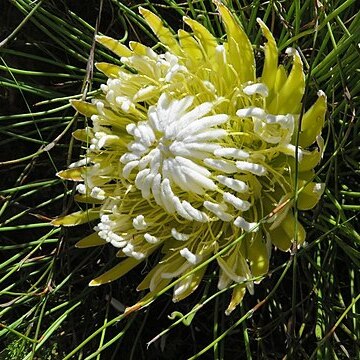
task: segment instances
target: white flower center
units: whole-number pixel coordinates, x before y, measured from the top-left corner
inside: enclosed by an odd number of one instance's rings
[[[142,192],[142,196],[147,199],[152,195],[157,203],[169,213],[177,213],[184,218],[203,222],[208,221],[208,217],[202,212],[193,207],[188,201],[181,201],[176,194],[187,193],[203,194],[208,190],[214,190],[218,187],[211,178],[211,172],[202,164],[202,160],[212,156],[215,150],[221,147],[215,141],[227,134],[226,130],[213,128],[219,125],[224,124],[228,119],[228,115],[222,114],[205,116],[212,110],[212,103],[204,103],[187,112],[193,101],[194,97],[186,97],[180,100],[172,100],[165,94],[161,94],[158,105],[150,107],[148,114],[148,120],[128,125],[127,130],[135,139],[128,146],[129,152],[124,154],[120,160],[124,165],[123,176],[129,178],[133,169],[138,169],[135,179],[135,185]]]
[[[168,213],[179,215],[183,218],[192,221],[206,222],[213,218],[228,222],[250,209],[251,203],[244,199],[239,198],[238,193],[247,196],[249,187],[246,181],[247,176],[264,176],[268,173],[264,166],[250,161],[257,158],[245,150],[234,147],[236,143],[229,137],[226,129],[230,129],[229,116],[225,114],[210,115],[214,105],[208,101],[190,109],[193,105],[194,97],[190,96],[185,97],[180,100],[172,99],[164,92],[160,97],[157,104],[149,108],[147,120],[129,124],[126,128],[127,132],[135,139],[127,145],[128,152],[121,156],[120,161],[124,166],[122,172],[123,177],[132,180],[140,191],[144,199],[152,199]],[[265,117],[254,108],[241,110],[239,116]],[[255,94],[264,90],[264,85],[251,88]],[[139,227],[136,220],[134,226]],[[210,195],[204,198],[205,193]],[[132,174],[136,168],[136,174]]]

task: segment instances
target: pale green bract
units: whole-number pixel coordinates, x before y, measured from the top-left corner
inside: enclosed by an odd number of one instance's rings
[[[179,30],[176,37],[152,12],[141,8],[140,12],[159,39],[163,52],[159,53],[140,43],[130,41],[129,48],[111,38],[100,36],[96,40],[120,57],[124,67],[99,62],[96,67],[109,77],[107,84],[101,86],[103,96],[89,103],[78,101],[71,102],[79,112],[91,118],[92,126],[74,133],[75,138],[89,143],[85,157],[58,174],[64,179],[83,180],[77,187],[79,201],[95,204],[91,212],[80,212],[56,219],[53,224],[70,226],[98,218],[95,233],[78,242],[80,248],[108,243],[119,249],[118,257],[126,257],[118,265],[90,283],[96,285],[112,281],[122,276],[158,249],[163,255],[161,260],[145,277],[137,289],[149,288],[150,292],[140,305],[167,286],[172,280],[183,276],[226,247],[226,251],[216,258],[219,269],[218,288],[223,289],[236,282],[228,314],[240,303],[246,288],[253,293],[253,279],[267,273],[272,245],[285,251],[305,241],[305,230],[293,216],[296,158],[298,155],[298,210],[308,210],[315,206],[323,191],[323,184],[313,182],[314,168],[321,159],[323,148],[321,135],[326,111],[326,95],[319,90],[317,102],[303,115],[297,150],[295,144],[305,80],[301,58],[296,50],[289,48],[285,53],[294,60],[289,75],[278,61],[278,51],[272,34],[262,21],[258,22],[267,41],[263,48],[265,58],[261,77],[256,79],[253,47],[237,20],[225,6],[216,2],[228,39],[221,43],[201,24],[188,18],[183,19],[192,31]],[[192,293],[198,286],[206,270],[205,265],[175,284],[173,300],[178,301]]]

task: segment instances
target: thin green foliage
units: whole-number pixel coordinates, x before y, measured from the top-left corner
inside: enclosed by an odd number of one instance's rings
[[[359,204],[359,123],[356,119],[360,90],[360,48],[360,16],[354,0],[339,1],[270,1],[222,0],[236,15],[254,44],[259,47],[262,41],[256,18],[262,18],[272,31],[282,52],[290,45],[300,51],[307,74],[307,91],[303,100],[305,108],[320,88],[326,93],[329,102],[325,135],[325,156],[316,173],[317,181],[326,183],[326,191],[318,207],[308,214],[296,214],[307,228],[308,238],[304,247],[289,254],[273,251],[271,271],[255,289],[255,295],[246,295],[240,308],[227,317],[223,314],[231,289],[216,291],[217,275],[210,266],[200,292],[177,304],[171,304],[168,292],[179,278],[146,303],[143,308],[130,314],[123,314],[124,307],[134,305],[144,294],[137,294],[134,285],[148,266],[136,269],[115,283],[93,288],[88,287],[89,281],[114,265],[114,250],[109,247],[78,249],[73,245],[92,230],[90,224],[65,230],[51,227],[50,222],[55,216],[77,210],[82,206],[74,202],[74,185],[56,178],[55,174],[77,159],[84,151],[71,137],[72,131],[86,126],[89,120],[76,115],[69,104],[69,99],[92,99],[106,78],[93,67],[96,61],[106,61],[120,65],[120,60],[94,44],[95,33],[116,37],[124,43],[135,40],[157,48],[157,41],[137,11],[140,4],[158,15],[175,30],[183,27],[182,16],[189,16],[202,23],[217,37],[223,37],[224,31],[214,4],[208,0],[186,1],[90,1],[84,6],[71,2],[16,0],[7,2],[1,15],[3,27],[0,32],[0,227],[0,338],[4,349],[0,354],[0,359],[193,359],[198,358],[281,359],[285,357],[300,359],[342,359],[360,354],[360,288],[359,267],[360,263]],[[148,261],[156,261],[156,255]]]

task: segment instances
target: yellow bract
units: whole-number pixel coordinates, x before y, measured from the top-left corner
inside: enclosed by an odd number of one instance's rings
[[[229,9],[219,2],[216,2],[220,14],[226,28],[228,54],[232,64],[239,77],[240,83],[245,83],[248,81],[255,81],[255,66],[254,53],[249,39],[238,22],[231,13]]]
[[[269,95],[269,99],[271,99],[273,95],[274,91],[274,86],[277,74],[278,68],[278,51],[275,39],[270,31],[263,21],[259,19],[257,19],[263,33],[267,41],[264,46],[265,59],[261,78],[263,83],[268,87],[270,91]]]
[[[140,7],[139,10],[142,15],[145,19],[148,24],[163,46],[167,47],[171,52],[177,55],[181,55],[182,51],[180,47],[174,37],[173,33],[167,28],[163,24],[162,20],[157,16],[148,10],[144,8]]]
[[[131,50],[130,50],[124,45],[118,41],[112,38],[105,36],[97,36],[95,40],[107,48],[120,57],[123,56],[131,56],[132,54]]]
[[[133,258],[127,258],[111,269],[100,276],[92,280],[89,284],[91,286],[97,286],[111,282],[121,277],[138,265],[141,261],[137,260]]]
[[[88,236],[84,238],[77,242],[75,246],[78,248],[86,248],[98,246],[106,244],[106,241],[100,238],[98,234],[97,233],[93,233]]]
[[[93,208],[95,209],[91,209],[84,211],[79,211],[65,216],[59,217],[52,221],[53,226],[66,226],[64,227],[71,226],[80,225],[86,223],[87,223],[99,218],[100,210],[100,208]]]
[[[316,137],[320,135],[325,122],[326,106],[326,97],[324,93],[320,91],[319,97],[315,103],[304,115],[302,121],[301,125],[301,129],[299,137],[299,145],[304,148],[308,147],[314,143],[316,139]]]

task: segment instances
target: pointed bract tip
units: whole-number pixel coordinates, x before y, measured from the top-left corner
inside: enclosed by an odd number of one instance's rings
[[[324,91],[320,90],[317,92],[318,97],[325,97],[325,100],[327,98],[326,93],[325,95]]]
[[[134,305],[126,308],[124,312],[125,317],[126,316],[141,309],[142,308],[142,304],[140,303],[138,303]]]
[[[290,47],[286,49],[285,53],[289,56],[295,56],[297,54],[297,50],[294,48]]]
[[[61,225],[57,222],[58,218],[53,219],[50,223],[52,225],[56,227],[59,227]]]
[[[55,175],[60,178],[62,179],[61,174],[63,171],[60,171],[55,174]]]

